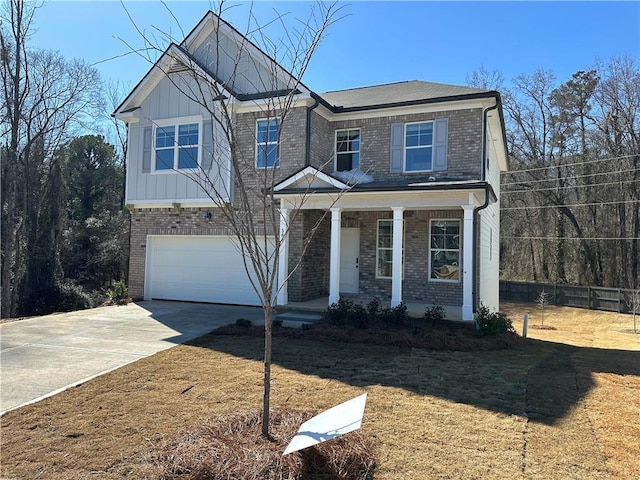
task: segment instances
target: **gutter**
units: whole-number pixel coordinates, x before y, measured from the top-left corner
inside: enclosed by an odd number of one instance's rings
[[[487,183],[484,188],[485,190],[485,200],[483,204],[475,208],[473,212],[473,228],[474,250],[474,260],[472,286],[473,298],[473,309],[474,313],[478,311],[479,305],[479,279],[480,262],[479,227],[479,212],[487,208],[490,203],[490,194],[493,188]],[[482,159],[482,170],[481,175],[482,181],[486,182],[487,156],[487,120],[489,111],[498,109],[500,105],[500,97],[497,93],[495,105],[485,109],[483,113]]]
[[[311,136],[311,112],[319,106],[319,98],[312,93],[311,95],[314,100],[314,104],[307,108],[306,117],[306,133],[305,131],[306,138],[305,161],[305,167],[310,166],[311,164],[311,142],[310,144]]]

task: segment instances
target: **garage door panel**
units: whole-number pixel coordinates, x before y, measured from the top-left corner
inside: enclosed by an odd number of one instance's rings
[[[253,305],[259,305],[259,300],[247,276],[241,254],[229,237],[212,236],[206,237],[164,236],[149,237],[149,248],[147,276],[146,281],[148,298]]]

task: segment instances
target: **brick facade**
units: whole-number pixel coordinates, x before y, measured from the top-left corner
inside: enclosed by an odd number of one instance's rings
[[[481,177],[482,141],[482,109],[478,108],[417,114],[382,117],[330,122],[315,112],[312,113],[312,123],[311,154],[312,164],[330,175],[334,170],[334,163],[326,160],[333,158],[335,146],[335,131],[340,129],[357,128],[361,129],[360,169],[374,177],[374,181],[407,182],[419,182],[426,181],[433,175],[452,180],[477,180]],[[444,117],[448,118],[447,170],[424,173],[393,174],[389,172],[391,132],[391,124],[431,120]]]
[[[424,181],[430,174],[389,174],[390,123],[432,119],[445,116],[449,118],[448,169],[443,176],[460,180],[479,178],[481,153],[481,109],[446,112],[331,122],[313,111],[310,144],[311,163],[329,174],[333,171],[335,129],[360,128],[362,137],[361,168],[378,180],[397,180]],[[143,298],[147,235],[234,235],[221,213],[215,208],[177,208],[135,208],[131,213],[130,267],[129,290],[132,298]],[[327,295],[329,288],[330,217],[326,211],[306,210],[297,213],[290,226],[289,270],[292,274],[288,284],[289,301],[303,301]],[[252,207],[261,208],[264,189],[288,177],[306,165],[306,108],[295,108],[290,112],[282,128],[280,148],[280,168],[261,170],[255,168],[255,121],[266,116],[254,113],[238,115],[236,128],[237,154],[244,160],[241,165],[242,179],[250,194]],[[405,256],[403,299],[445,305],[460,305],[462,301],[462,284],[428,281],[429,220],[433,218],[462,218],[462,210],[416,210],[405,212]],[[389,299],[391,295],[391,280],[376,278],[377,219],[391,218],[391,211],[343,212],[343,227],[360,227],[360,260],[359,289],[361,295]],[[277,217],[274,224],[261,226],[261,231],[272,236],[278,229]],[[307,246],[301,260],[302,247],[314,229],[315,234]]]

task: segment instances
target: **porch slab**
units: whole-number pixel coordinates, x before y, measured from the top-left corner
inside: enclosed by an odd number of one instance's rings
[[[328,295],[301,302],[290,302],[285,305],[280,305],[276,307],[279,312],[308,312],[322,313],[326,311],[329,305]],[[426,309],[434,306],[434,303],[409,301],[406,302],[408,314],[413,317],[422,317]],[[443,305],[447,320],[456,321],[462,321],[462,308],[459,306],[451,306]],[[342,297],[361,304],[366,305],[371,301],[370,297],[343,295]],[[390,300],[381,300],[382,307],[390,307]]]

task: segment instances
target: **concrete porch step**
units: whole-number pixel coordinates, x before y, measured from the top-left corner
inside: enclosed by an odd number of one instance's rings
[[[304,324],[310,324],[322,319],[322,315],[315,313],[288,311],[276,315],[274,320],[280,320],[283,322],[282,326],[287,327],[300,328]]]

